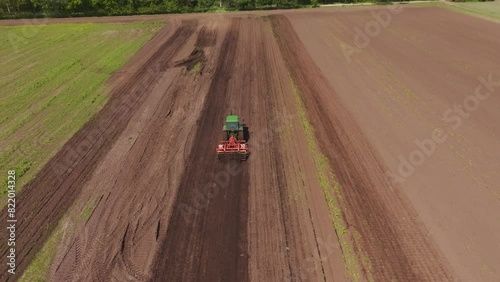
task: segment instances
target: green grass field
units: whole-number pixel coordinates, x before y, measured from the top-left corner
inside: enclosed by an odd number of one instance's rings
[[[15,169],[17,173],[17,192],[21,189],[65,143],[78,130],[104,105],[107,99],[104,85],[107,79],[129,59],[165,23],[156,21],[119,24],[56,24],[36,26],[0,26],[0,171],[3,179],[7,179],[7,170]],[[6,189],[1,189],[0,194],[0,208],[5,205]]]
[[[500,20],[500,1],[496,1],[492,2],[459,2],[455,3],[459,8],[459,10],[462,10],[467,13],[474,14]]]

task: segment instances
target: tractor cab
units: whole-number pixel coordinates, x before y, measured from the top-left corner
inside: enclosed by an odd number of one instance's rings
[[[237,137],[235,138],[240,139],[239,136],[239,132],[243,132],[244,128],[243,124],[240,123],[240,121],[239,116],[235,115],[229,115],[226,117],[226,121],[223,127],[223,131],[227,134],[226,138],[228,138],[225,140],[229,140],[229,137],[232,136]]]
[[[225,140],[221,141],[217,147],[216,150],[219,159],[235,159],[246,160],[249,154],[248,147],[244,138],[244,133],[240,134],[240,132],[245,132],[245,125],[240,122],[239,116],[235,115],[228,115],[223,126],[223,131],[225,134]]]

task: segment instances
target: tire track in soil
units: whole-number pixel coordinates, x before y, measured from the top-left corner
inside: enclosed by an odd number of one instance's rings
[[[113,243],[108,243],[106,247],[100,248],[100,253],[86,254],[92,259],[111,253],[116,253],[111,262],[105,261],[101,263],[94,261],[86,268],[86,273],[98,272],[107,273],[99,280],[113,280],[120,281],[124,280],[147,281],[152,277],[147,269],[136,264],[147,259],[136,252],[140,241],[149,235],[143,232],[151,226],[160,226],[159,216],[153,213],[137,219],[129,218],[118,223],[114,219],[113,213],[104,216],[110,220],[105,226],[116,226],[111,232],[99,232],[107,237],[103,242],[116,242],[116,238],[121,238],[119,250],[108,247]],[[122,178],[112,188],[118,190],[127,183],[133,183],[142,179],[133,174],[136,166],[145,169],[151,169],[150,162],[155,159],[154,155],[159,153],[158,149],[164,144],[170,143],[165,141],[165,133],[170,132],[166,129],[166,120],[174,111],[178,111],[176,104],[183,91],[183,86],[175,84],[168,88],[157,105],[155,110],[139,139],[143,142],[139,159],[128,158],[130,165],[128,169],[132,168],[129,172],[125,171]],[[152,199],[159,196],[151,192],[149,200],[141,199],[140,195],[156,187],[163,189],[160,179],[150,179],[146,185],[138,183],[139,188],[131,195],[125,191],[121,196],[131,198],[130,202],[141,203],[139,207],[135,207],[119,205],[114,205],[115,215],[117,210],[125,209],[137,214],[143,213],[147,210],[157,210],[162,207],[152,205]],[[109,270],[103,271],[97,269],[100,265],[109,263]],[[158,199],[163,199],[166,195],[163,193]],[[116,203],[116,198],[109,201]],[[122,225],[127,222],[125,229]]]
[[[440,255],[430,240],[411,205],[397,189],[397,187],[392,187],[385,175],[385,168],[348,111],[339,103],[334,104],[333,108],[328,108],[326,101],[333,99],[339,100],[332,88],[311,59],[287,18],[281,15],[270,16],[274,33],[280,46],[288,68],[300,92],[310,120],[315,130],[316,137],[323,152],[327,157],[333,170],[343,189],[344,205],[343,209],[350,232],[359,232],[361,238],[354,241],[359,260],[365,251],[372,262],[370,266],[365,265],[363,270],[372,272],[376,280],[385,281],[391,280],[404,281],[443,281],[452,280],[452,275],[442,261]]]
[[[153,46],[158,43],[150,40],[151,46],[145,45],[141,51],[148,54],[145,50],[149,48],[158,48],[146,61],[131,77],[118,86],[111,92],[109,102],[85,126],[74,135],[52,159],[43,167],[34,180],[27,184],[20,195],[18,195],[17,215],[18,219],[16,245],[21,246],[17,250],[17,267],[15,277],[7,273],[7,264],[0,264],[0,281],[10,281],[22,276],[25,269],[48,238],[64,214],[79,194],[84,184],[89,178],[100,160],[111,148],[118,135],[123,131],[138,107],[142,103],[149,88],[155,84],[175,54],[185,45],[186,41],[196,28],[197,20],[184,20],[170,37],[163,39],[158,47]],[[5,243],[0,248],[0,254],[3,258],[7,255],[8,247]],[[6,223],[6,207],[1,212],[0,220]],[[157,36],[165,36],[168,26],[158,32]],[[6,230],[1,229],[1,235],[4,239],[7,235]]]
[[[156,243],[149,232],[152,225],[157,231],[160,227],[160,212],[167,207],[164,200],[170,188],[162,180],[166,177],[152,177],[147,172],[156,170],[169,174],[168,169],[175,161],[170,158],[174,155],[162,157],[162,147],[184,142],[182,130],[177,130],[178,135],[172,135],[172,129],[183,125],[179,117],[185,111],[183,103],[187,96],[196,96],[196,91],[186,95],[187,82],[192,83],[191,79],[182,75],[172,79],[175,83],[169,85],[164,88],[157,86],[163,94],[159,95],[152,92],[151,95],[157,95],[161,97],[157,102],[146,101],[149,105],[154,105],[154,110],[148,118],[139,135],[127,155],[124,167],[119,166],[120,172],[111,187],[107,188],[110,194],[101,206],[94,211],[99,217],[90,219],[89,224],[91,229],[90,236],[94,238],[101,236],[101,241],[104,245],[92,251],[85,250],[84,254],[86,261],[75,266],[81,279],[87,281],[121,281],[133,279],[135,281],[146,281],[150,279],[149,267],[145,267],[143,263],[149,259],[147,248],[156,249]],[[57,274],[57,281],[67,281],[76,276],[74,272],[66,274],[61,270]],[[149,247],[140,248],[143,242],[150,240]],[[124,210],[130,211],[128,216],[121,216]],[[206,46],[201,44],[201,51]],[[104,193],[101,189],[96,193]],[[175,127],[172,123],[178,123]]]
[[[246,234],[248,173],[246,163],[218,162],[214,148],[221,135],[221,126],[229,100],[228,86],[231,70],[234,66],[240,23],[239,19],[233,19],[222,44],[221,56],[214,74],[197,129],[190,141],[196,142],[188,158],[189,165],[184,173],[163,244],[158,253],[153,269],[153,281],[247,281],[247,268],[246,259],[240,256],[242,250],[246,250],[245,241],[239,234]],[[216,176],[229,171],[238,171],[235,175],[216,181]]]

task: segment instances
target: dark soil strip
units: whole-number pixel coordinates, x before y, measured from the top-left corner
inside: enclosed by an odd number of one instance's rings
[[[170,38],[163,39],[160,47],[139,70],[111,93],[111,99],[98,114],[70,139],[56,156],[50,160],[38,174],[36,178],[27,185],[18,197],[17,215],[18,219],[16,244],[17,258],[17,270],[14,276],[7,273],[7,267],[5,263],[0,264],[0,281],[8,281],[18,279],[48,238],[64,214],[79,194],[84,184],[88,180],[99,161],[109,151],[118,135],[123,131],[138,107],[143,101],[150,88],[157,82],[165,68],[175,55],[185,44],[196,28],[197,21],[187,21],[182,24]],[[0,256],[5,258],[9,247],[5,244],[0,244]],[[3,209],[1,213],[0,222],[6,222],[7,211]],[[7,238],[6,229],[2,227],[0,233],[1,238]],[[152,48],[148,44],[143,49]],[[161,30],[157,36],[163,35]]]
[[[234,67],[240,21],[235,18],[222,44],[221,59],[218,63],[196,131],[188,142],[196,142],[187,161],[188,165],[182,179],[174,206],[172,215],[165,236],[160,235],[164,240],[153,267],[153,281],[244,281],[248,280],[246,257],[241,255],[246,248],[246,237],[240,234],[246,234],[248,183],[249,182],[246,163],[218,162],[215,152],[215,147],[222,135],[222,124],[229,97],[228,88],[231,71]]]

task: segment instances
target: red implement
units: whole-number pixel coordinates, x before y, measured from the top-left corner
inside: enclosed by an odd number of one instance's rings
[[[248,156],[249,152],[245,140],[239,140],[232,136],[231,136],[228,141],[222,141],[218,146],[216,150],[219,159],[235,159],[246,160]]]

